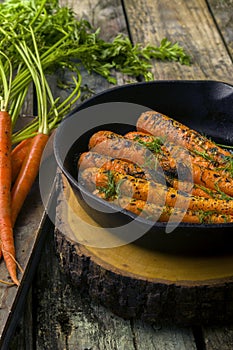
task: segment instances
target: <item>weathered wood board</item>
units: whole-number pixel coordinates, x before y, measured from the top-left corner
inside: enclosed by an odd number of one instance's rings
[[[208,0],[207,3],[209,10],[210,14],[212,15],[220,34],[222,37],[223,42],[226,48],[226,50],[231,58],[232,61],[233,59],[233,39],[232,41],[233,33],[233,10],[232,8],[233,4],[232,0]]]
[[[58,260],[55,254],[52,232],[46,237],[46,243],[45,248],[42,253],[41,262],[45,268],[37,270],[36,280],[33,286],[32,295],[33,304],[37,311],[33,319],[33,330],[32,334],[37,336],[33,340],[34,347],[25,348],[26,340],[22,341],[23,337],[14,339],[11,350],[29,349],[46,350],[64,349],[67,350],[82,350],[86,349],[105,350],[119,349],[126,350],[144,350],[145,348],[149,350],[178,350],[195,350],[196,348],[194,337],[191,328],[186,328],[174,326],[166,327],[160,323],[151,325],[138,320],[125,320],[115,315],[103,306],[93,301],[85,291],[72,284],[69,277],[61,271],[58,264]],[[51,300],[56,301],[51,304]],[[24,328],[25,324],[20,325]]]
[[[32,306],[33,324],[30,315],[21,320],[21,337],[15,338],[14,349],[25,350],[27,345],[29,349],[69,349],[82,350],[86,347],[100,350],[111,349],[145,349],[145,343],[148,349],[217,349],[232,350],[232,327],[205,327],[203,334],[199,328],[196,337],[197,347],[192,332],[189,328],[175,327],[167,328],[160,325],[149,326],[141,321],[126,321],[114,315],[87,297],[81,297],[79,288],[73,286],[68,278],[59,271],[59,267],[54,256],[53,241],[51,236],[44,247],[42,259],[33,286],[33,302]],[[117,32],[126,31],[128,25],[134,42],[148,42],[148,38],[152,38],[152,43],[159,43],[164,34],[173,42],[177,41],[187,49],[193,59],[193,65],[189,67],[181,66],[177,63],[155,62],[153,70],[155,74],[155,79],[218,79],[232,83],[232,22],[233,5],[232,0],[184,1],[161,1],[157,0],[129,1],[111,0],[97,1],[82,0],[78,2],[71,0],[61,2],[71,5],[77,13],[90,20],[93,25],[101,27],[102,36],[111,39]],[[99,77],[86,75],[83,82],[100,92],[112,86]],[[126,83],[128,79],[117,74],[118,84]],[[32,327],[30,334],[35,338],[28,344],[28,327]],[[127,25],[121,5],[124,4],[127,15]],[[208,299],[206,303],[208,309]]]
[[[86,237],[97,234],[98,225],[81,207],[72,189],[63,174],[58,189],[58,201],[56,217],[56,225],[55,238],[57,250],[61,266],[71,279],[73,283],[82,288],[86,288],[87,292],[95,299],[107,306],[119,316],[129,318],[139,317],[147,321],[156,322],[162,320],[169,323],[184,324],[202,324],[212,322],[226,322],[233,314],[233,252],[216,255],[190,255],[178,253],[170,253],[158,250],[152,241],[153,237],[141,238],[134,242],[110,248],[100,248],[94,244],[93,246],[85,246],[79,243]],[[105,231],[107,241],[108,231]],[[80,220],[76,221],[77,216]]]
[[[184,47],[192,59],[192,66],[186,66],[180,65],[174,62],[154,62],[153,69],[155,79],[196,79],[219,80],[232,83],[233,71],[232,59],[229,55],[229,51],[222,37],[226,32],[227,25],[222,35],[220,33],[215,24],[215,20],[206,1],[200,0],[181,1],[179,0],[171,1],[167,0],[163,1],[145,0],[140,1],[136,0],[125,0],[124,2],[131,33],[134,42],[151,43],[159,43],[162,38],[166,37],[173,42],[177,42]],[[224,23],[231,22],[232,10],[232,1],[212,1],[209,5],[210,7],[212,2],[216,11],[221,6],[225,6],[224,13]],[[220,12],[218,10],[220,23]],[[230,42],[229,36],[227,41]],[[233,28],[231,23],[230,28]]]

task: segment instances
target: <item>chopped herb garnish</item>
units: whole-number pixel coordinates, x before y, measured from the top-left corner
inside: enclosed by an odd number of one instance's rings
[[[149,142],[144,141],[138,136],[137,135],[134,139],[134,141],[136,141],[142,145],[144,146],[151,151],[155,153],[160,153],[161,151],[161,147],[164,143],[164,138],[160,137],[154,137],[153,141],[149,141]]]
[[[104,193],[105,197],[105,199],[109,199],[110,198],[115,197],[116,193],[116,185],[114,179],[113,173],[109,170],[104,173],[107,175],[108,179],[106,187],[101,186],[97,186],[97,190],[99,190],[99,192]]]

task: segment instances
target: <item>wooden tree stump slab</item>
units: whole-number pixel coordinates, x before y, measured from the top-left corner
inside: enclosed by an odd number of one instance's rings
[[[58,187],[59,194],[57,208],[55,238],[56,250],[62,270],[69,275],[71,281],[85,293],[89,293],[93,299],[103,304],[116,314],[125,318],[138,318],[154,322],[162,321],[166,323],[175,323],[184,325],[223,322],[229,321],[233,314],[233,253],[224,253],[216,255],[198,255],[178,254],[158,251],[150,246],[150,240],[143,237],[136,242],[111,248],[103,248],[84,245],[85,235],[94,234],[98,226],[80,206],[71,188],[62,175]],[[77,215],[89,225],[76,225],[72,215]]]

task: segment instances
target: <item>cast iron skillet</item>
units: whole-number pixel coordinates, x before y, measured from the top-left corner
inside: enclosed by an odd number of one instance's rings
[[[153,222],[140,218],[136,218],[134,214],[111,205],[105,201],[97,198],[87,191],[77,179],[77,159],[82,152],[87,151],[87,147],[90,136],[98,130],[108,129],[118,133],[123,134],[133,129],[140,112],[150,109],[156,110],[169,116],[210,137],[216,142],[227,145],[233,145],[233,86],[222,82],[214,81],[154,81],[143,83],[131,84],[113,88],[99,94],[87,100],[79,106],[62,122],[55,135],[54,144],[55,157],[59,167],[67,178],[80,204],[94,220],[104,227],[118,227],[132,221],[137,229],[146,231],[145,235],[136,241],[136,244],[145,244],[149,247],[171,252],[204,253],[216,253],[224,251],[232,251],[233,236],[232,232],[233,224],[193,224],[181,223],[170,233],[166,233],[166,223]]]

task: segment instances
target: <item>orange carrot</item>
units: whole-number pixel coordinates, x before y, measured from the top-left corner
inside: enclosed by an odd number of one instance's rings
[[[11,212],[12,225],[14,226],[16,220],[26,198],[38,174],[39,170],[40,163],[43,152],[49,137],[47,134],[42,133],[38,133],[31,141],[29,149],[27,154],[24,160],[20,171],[18,176],[12,189],[12,214]]]
[[[176,205],[183,209],[187,208],[194,211],[206,211],[204,212],[213,211],[222,214],[233,215],[233,200],[226,200],[198,197],[192,195],[188,196],[179,191],[178,191],[171,187],[167,188],[161,184],[143,179],[124,174],[114,171],[106,171],[102,169],[94,168],[86,168],[81,174],[81,178],[86,187],[93,192],[96,188],[103,190],[109,197],[109,194],[116,195],[112,189],[116,191],[117,187],[117,192],[126,196],[130,196],[136,199],[150,202],[159,205],[166,205],[173,207]],[[113,186],[114,183],[115,189]]]
[[[184,147],[191,152],[190,154],[196,165],[209,169],[223,176],[223,180],[214,187],[214,180],[213,173],[210,173],[210,186],[208,186],[206,181],[197,183],[212,189],[215,189],[219,187],[220,191],[225,192],[228,196],[233,196],[233,190],[228,188],[232,186],[232,174],[231,165],[233,158],[232,153],[218,145],[207,137],[183,124],[161,113],[154,111],[146,111],[138,118],[136,126],[137,130],[155,136],[165,135],[166,141],[173,142]],[[225,191],[225,183],[230,181],[231,183]],[[196,173],[200,172],[198,168]]]
[[[157,159],[164,171],[168,171],[175,172],[177,168],[176,163],[173,157],[169,157],[165,153],[160,160],[158,153],[157,158],[153,156],[153,152],[148,149],[139,143],[110,131],[99,131],[91,136],[89,143],[89,150],[110,156],[133,162],[144,168],[157,169],[158,164]],[[233,179],[226,174],[224,176],[216,170],[209,169],[205,167],[202,167],[194,163],[192,165],[192,175],[191,173],[189,168],[184,162],[183,175],[186,175],[188,181],[191,174],[195,183],[210,189],[223,192],[229,196],[233,197]],[[187,172],[184,172],[186,168]]]
[[[107,199],[108,202],[112,202],[117,205],[133,213],[142,217],[150,220],[154,220],[160,222],[167,222],[172,214],[172,222],[183,222],[195,224],[205,223],[209,224],[232,223],[233,221],[233,215],[220,214],[215,212],[207,211],[209,212],[198,211],[194,211],[189,209],[184,211],[180,208],[174,208],[167,205],[162,206],[149,202],[121,195],[122,196]],[[106,200],[104,193],[94,189],[93,194],[102,199]]]
[[[221,214],[214,212],[208,212],[204,213],[200,211],[191,211],[193,210],[182,211],[182,209],[175,208],[167,206],[159,206],[155,204],[129,197],[122,196],[115,200],[114,202],[123,208],[143,217],[151,220],[155,219],[160,222],[167,222],[170,218],[172,214],[173,218],[173,222],[182,222],[199,224],[200,223],[210,223],[214,224],[225,223],[233,223],[233,215],[229,215]]]
[[[197,164],[198,166],[205,167],[212,169],[217,168],[211,162],[200,155],[195,154],[191,150],[187,151],[187,149],[173,142],[167,142],[167,141],[162,144],[160,137],[154,136],[147,133],[142,132],[138,131],[128,132],[128,133],[124,135],[125,138],[136,141],[143,144],[144,146],[148,148],[157,155],[160,162],[164,162],[176,166],[176,161],[177,159],[181,160],[186,158],[188,153],[191,164]]]
[[[175,178],[169,178],[169,179],[168,183],[174,188],[177,190],[181,189],[185,192],[186,187],[188,190],[186,191],[194,196],[208,198],[217,198],[221,199],[221,194],[214,190],[209,189],[203,186],[202,187],[194,183],[193,184],[189,183],[185,183],[183,180],[182,182]]]
[[[30,146],[31,138],[30,138],[22,140],[12,151],[11,154],[12,172],[12,184],[15,181],[20,171],[21,166]]]
[[[7,111],[0,111],[0,241],[1,249],[7,269],[10,275],[13,282],[17,285],[19,285],[19,283],[16,270],[17,266],[15,256],[15,248],[14,244],[13,231],[11,219],[11,196],[10,192],[11,188],[11,118]]]
[[[203,154],[212,162],[216,162],[220,165],[221,164],[225,165],[232,156],[230,152],[225,150],[209,139],[195,130],[191,129],[185,125],[161,113],[154,111],[146,111],[138,118],[137,123],[137,130],[149,133],[155,136],[166,135],[166,141],[174,142],[192,151],[195,149],[198,153]]]

